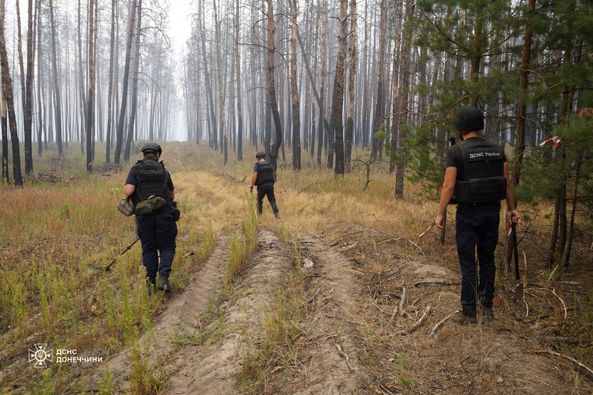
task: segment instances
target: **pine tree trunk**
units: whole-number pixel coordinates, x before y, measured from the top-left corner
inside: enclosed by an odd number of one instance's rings
[[[117,0],[111,0],[111,20],[110,43],[109,70],[108,96],[107,113],[106,147],[106,163],[110,163],[111,157],[111,146],[113,123],[113,105],[112,103],[114,94],[113,89],[114,75],[113,77],[114,65],[115,39],[115,31],[116,9]]]
[[[267,75],[268,107],[271,111],[275,126],[275,140],[270,150],[270,157],[272,165],[277,170],[277,160],[279,151],[283,141],[283,137],[282,126],[276,97],[275,78],[275,54],[276,50],[275,41],[275,24],[273,4],[273,0],[266,0],[267,4]]]
[[[398,99],[398,117],[397,121],[399,125],[397,145],[398,153],[399,158],[397,162],[396,171],[395,196],[401,200],[404,196],[404,178],[408,153],[405,144],[407,138],[408,122],[408,94],[410,82],[410,63],[412,52],[411,40],[413,39],[413,33],[410,29],[412,28],[411,20],[413,19],[415,5],[413,0],[407,0],[406,5],[406,26],[403,34],[402,63],[400,70],[400,81]]]
[[[137,0],[131,0],[129,7],[128,25],[127,29],[126,48],[125,62],[124,69],[121,104],[116,134],[116,145],[114,161],[118,164],[120,163],[121,152],[123,147],[123,136],[128,94],[129,75],[130,67],[130,62],[134,30],[137,4]]]
[[[526,101],[528,90],[529,67],[531,58],[531,49],[533,38],[533,29],[530,22],[530,16],[534,13],[536,5],[535,0],[528,0],[528,13],[524,30],[521,58],[519,85],[519,99],[516,112],[517,121],[516,128],[516,137],[515,142],[516,152],[515,156],[516,164],[515,170],[513,176],[513,185],[519,185],[521,169],[525,147],[526,111]]]
[[[56,141],[58,146],[58,151],[60,158],[63,154],[62,127],[61,99],[60,92],[60,85],[58,71],[58,69],[56,39],[57,34],[55,25],[53,0],[49,0],[50,23],[51,27],[51,48],[53,85],[54,101],[54,110],[55,132]]]
[[[239,44],[240,36],[240,1],[236,0],[235,5],[235,65],[236,75],[235,79],[236,83],[236,97],[237,119],[237,159],[242,162],[243,159],[243,117],[242,110],[241,63],[240,48]]]
[[[297,61],[298,19],[298,0],[290,0],[291,14],[291,35],[290,48],[291,52],[290,59],[290,75],[292,114],[292,139],[293,161],[293,168],[298,171],[301,167],[301,159],[300,120],[300,100],[297,82]]]
[[[213,6],[214,10],[215,37],[216,55],[216,66],[218,89],[218,116],[222,126],[223,162],[226,166],[228,159],[228,126],[225,113],[225,97],[223,85],[223,78],[224,78],[222,66],[221,41],[221,22],[218,18],[218,10],[217,1],[214,0]]]
[[[43,81],[41,71],[41,31],[40,0],[36,0],[36,8],[35,15],[37,30],[37,73],[38,77],[37,80],[37,108],[38,106],[37,117],[38,122],[37,129],[37,137],[38,155],[42,156],[43,144],[44,114],[46,114],[47,110],[42,104],[42,97],[44,97]]]
[[[135,39],[133,73],[130,111],[130,116],[128,122],[128,130],[124,154],[124,160],[128,161],[130,157],[131,147],[132,142],[134,139],[134,132],[136,124],[138,93],[139,65],[140,67],[140,40],[141,34],[142,0],[138,0],[138,5],[136,23],[137,23]]]
[[[94,153],[95,127],[95,52],[96,46],[95,23],[95,0],[88,0],[87,13],[88,36],[87,63],[87,90],[88,88],[86,119],[86,168],[88,173],[92,173],[93,169]]]
[[[338,51],[336,63],[336,73],[334,83],[332,113],[330,124],[335,136],[334,146],[335,156],[335,174],[344,175],[344,147],[343,134],[344,130],[343,125],[343,112],[345,73],[344,69],[346,53],[346,43],[348,31],[348,0],[340,0],[340,33],[338,37]]]
[[[379,30],[380,28],[379,42],[377,92],[375,112],[373,129],[371,158],[374,159],[378,158],[382,149],[383,139],[376,134],[384,128],[385,116],[385,61],[388,41],[387,40],[387,21],[388,17],[387,0],[381,0],[380,7],[380,14],[381,12]]]
[[[2,78],[2,96],[6,103],[6,107],[8,114],[8,121],[10,129],[10,137],[12,144],[13,175],[15,186],[22,186],[23,184],[21,171],[20,152],[19,142],[15,111],[14,102],[12,81],[10,75],[8,58],[5,39],[5,0],[0,0],[0,62]],[[7,139],[2,141],[9,141]]]
[[[8,147],[8,133],[7,114],[6,101],[3,95],[1,106],[1,119],[2,141],[2,182],[6,181],[6,183],[10,183],[9,170]]]
[[[351,168],[351,160],[354,126],[354,117],[356,106],[355,92],[357,61],[357,20],[358,16],[357,11],[357,0],[351,0],[350,7],[350,29],[348,71],[349,69],[348,80],[348,93],[349,103],[347,117],[345,136],[345,141],[344,162],[345,172],[350,172]]]

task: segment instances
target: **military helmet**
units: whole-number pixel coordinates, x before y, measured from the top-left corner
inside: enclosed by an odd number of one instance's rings
[[[484,129],[484,116],[481,110],[474,107],[465,107],[458,110],[456,114],[454,125],[456,129],[460,132],[465,133],[463,132],[479,131]]]
[[[157,153],[162,154],[162,149],[160,145],[155,143],[146,143],[141,149],[141,150],[144,154],[149,153]]]
[[[261,151],[258,151],[256,154],[256,158],[265,158],[266,155],[265,152]]]

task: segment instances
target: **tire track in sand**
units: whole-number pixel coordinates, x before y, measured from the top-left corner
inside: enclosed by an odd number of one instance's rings
[[[292,258],[284,249],[280,240],[271,231],[263,230],[258,233],[258,249],[251,257],[242,275],[237,279],[238,283],[234,291],[236,298],[231,301],[225,310],[224,337],[215,343],[198,346],[190,346],[178,354],[174,363],[177,367],[176,372],[170,379],[165,393],[178,395],[183,394],[229,394],[238,392],[236,386],[237,375],[240,371],[242,360],[241,340],[257,338],[262,331],[262,318],[274,297],[274,293],[285,273],[291,268]]]
[[[143,334],[139,340],[140,349],[149,369],[154,370],[159,365],[170,359],[177,349],[171,340],[172,336],[194,331],[199,324],[199,315],[208,309],[211,297],[222,290],[224,265],[229,260],[230,242],[228,236],[224,235],[218,239],[216,246],[207,261],[201,265],[199,269],[181,295],[173,299],[159,316],[155,325],[151,330]],[[100,375],[107,372],[111,375],[115,392],[130,392],[130,376],[133,369],[130,349],[116,355],[105,363],[94,375],[92,381],[96,382],[100,379]]]
[[[282,391],[283,393],[302,394],[353,394],[364,393],[368,377],[361,363],[353,333],[354,329],[352,315],[359,291],[357,283],[350,268],[350,262],[345,256],[335,249],[327,246],[319,240],[310,236],[304,236],[299,239],[303,255],[310,257],[314,263],[313,276],[308,287],[309,299],[311,303],[308,324],[310,331],[309,341],[305,348],[303,359],[308,362],[303,364],[298,379]]]

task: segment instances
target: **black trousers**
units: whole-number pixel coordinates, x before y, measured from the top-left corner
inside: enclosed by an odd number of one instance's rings
[[[498,209],[466,206],[459,206],[456,215],[456,242],[462,277],[461,302],[463,314],[476,315],[476,303],[478,299],[483,306],[491,308],[495,287],[495,269],[494,254],[498,240],[498,233],[500,218]]]
[[[257,203],[258,213],[262,214],[263,206],[263,200],[266,195],[275,215],[280,211],[278,210],[275,198],[274,191],[274,184],[269,184],[267,185],[259,185],[257,188]]]
[[[173,207],[169,201],[164,207],[155,213],[143,216],[137,216],[138,234],[141,239],[143,264],[147,271],[147,276],[155,279],[157,272],[162,277],[168,278],[171,271],[176,248],[176,238],[178,231],[177,226],[173,218]]]

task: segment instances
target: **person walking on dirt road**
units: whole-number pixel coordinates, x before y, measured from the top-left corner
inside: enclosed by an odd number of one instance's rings
[[[140,160],[130,169],[124,188],[125,195],[130,197],[136,209],[137,229],[142,246],[142,258],[146,271],[146,280],[150,290],[156,286],[159,291],[170,291],[169,279],[176,248],[176,238],[178,231],[176,223],[179,212],[174,205],[174,187],[171,176],[159,159],[162,153],[160,145],[153,143],[148,143],[141,148],[144,158]],[[153,201],[160,202],[144,211],[139,211],[139,207],[144,207]],[[158,286],[156,282],[157,271],[159,275]]]
[[[251,179],[250,191],[253,191],[253,187],[257,185],[257,204],[258,212],[261,216],[263,209],[263,198],[267,196],[275,216],[279,218],[279,211],[276,202],[274,192],[274,186],[276,179],[276,174],[273,167],[265,158],[265,152],[258,152],[256,155],[256,161],[253,168],[253,173]]]
[[[473,107],[465,107],[457,112],[454,124],[462,141],[450,147],[445,161],[445,178],[441,192],[438,213],[434,223],[442,229],[447,206],[453,200],[457,203],[456,222],[456,243],[462,278],[461,293],[461,309],[452,315],[451,319],[461,324],[477,322],[476,305],[478,301],[483,317],[488,320],[493,318],[492,308],[495,280],[495,270],[494,253],[498,242],[500,201],[505,199],[507,204],[507,221],[518,222],[520,215],[516,210],[514,197],[509,176],[508,164],[502,147],[479,136],[479,132],[484,129],[484,117],[481,111]],[[479,264],[479,276],[475,274]]]

